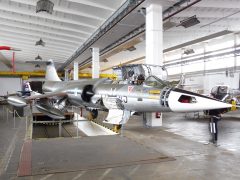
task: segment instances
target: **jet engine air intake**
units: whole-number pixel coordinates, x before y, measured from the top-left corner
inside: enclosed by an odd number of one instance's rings
[[[86,85],[83,89],[83,91],[81,96],[82,100],[86,102],[90,102],[92,97],[93,97],[95,93],[94,92],[93,90],[94,86],[92,85]]]
[[[166,87],[161,91],[160,100],[160,104],[164,107],[169,107],[168,101],[168,97],[171,91],[171,88],[167,87]]]

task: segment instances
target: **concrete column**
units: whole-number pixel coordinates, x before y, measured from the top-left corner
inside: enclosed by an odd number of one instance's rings
[[[154,113],[156,112],[152,113],[146,113],[146,125],[150,127],[157,127],[162,126],[162,113],[158,112]]]
[[[64,80],[67,81],[69,80],[69,75],[68,71],[70,70],[66,69],[65,69],[64,73],[65,72],[64,76],[65,74],[64,78],[65,76]]]
[[[99,55],[99,48],[94,47],[93,49],[92,47],[92,76],[93,80],[95,78],[99,78],[99,73],[100,69],[99,58],[100,60]]]
[[[159,65],[163,65],[163,35],[162,8],[163,7],[159,4],[152,3],[147,6],[146,11],[146,32],[145,30],[146,36],[146,54],[145,63],[148,64]],[[162,126],[162,113],[160,117],[161,118],[156,117],[156,113],[152,113],[146,113],[146,125],[152,127]]]
[[[237,38],[238,34],[234,33],[233,37],[234,39],[234,74],[236,72],[237,68],[237,55],[236,51],[237,47]]]
[[[78,80],[78,72],[79,74],[78,62],[74,62],[74,69],[73,76],[73,80]]]
[[[163,31],[162,12],[162,6],[159,4],[150,4],[146,9],[146,32],[145,30],[146,36],[146,54],[145,63],[147,64],[162,65],[163,63]]]

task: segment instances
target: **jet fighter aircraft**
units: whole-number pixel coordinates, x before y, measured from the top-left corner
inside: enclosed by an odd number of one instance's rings
[[[8,98],[8,102],[14,106],[24,107],[33,100],[39,99],[35,104],[38,110],[52,117],[61,118],[64,116],[61,110],[58,106],[60,104],[71,104],[71,105],[84,107],[92,111],[96,112],[99,110],[104,110],[108,111],[108,115],[104,122],[116,125],[125,124],[134,112],[164,112],[168,111],[179,112],[187,112],[207,110],[216,109],[229,108],[233,105],[225,103],[213,98],[208,97],[181,89],[168,86],[165,82],[153,75],[146,78],[144,82],[140,85],[130,84],[119,84],[118,82],[107,79],[86,79],[74,81],[61,81],[58,76],[52,60],[42,61],[40,63],[46,63],[46,73],[45,82],[43,86],[43,90],[44,94],[27,97],[23,98],[23,97],[12,96]],[[50,103],[49,97],[55,99],[54,103]],[[98,114],[94,112],[95,116]]]

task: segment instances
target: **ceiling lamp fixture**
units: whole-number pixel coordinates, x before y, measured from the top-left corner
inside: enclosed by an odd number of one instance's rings
[[[42,57],[39,55],[35,57],[35,60],[42,60]]]
[[[40,0],[37,2],[36,9],[36,13],[44,11],[50,14],[52,14],[53,10],[54,3],[49,0]]]
[[[136,49],[136,47],[134,46],[132,46],[126,49],[129,51],[135,51]]]
[[[35,46],[36,46],[40,45],[44,47],[46,43],[40,38],[40,40],[38,41],[36,41]]]
[[[101,62],[105,62],[105,63],[109,61],[105,58],[106,59],[102,59]]]
[[[40,66],[41,65],[37,64],[36,63],[35,68],[40,68]]]
[[[180,24],[177,26],[184,26],[182,27],[187,28],[195,25],[200,23],[201,22],[197,19],[196,15],[193,16],[188,18],[181,21],[180,20]]]
[[[146,8],[142,7],[144,8],[142,8],[137,11],[145,17],[146,15]]]

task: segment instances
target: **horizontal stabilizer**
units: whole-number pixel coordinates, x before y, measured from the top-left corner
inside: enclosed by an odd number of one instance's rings
[[[54,119],[64,119],[65,117],[63,112],[58,109],[55,108],[49,105],[45,104],[36,104],[36,108],[41,112]]]

